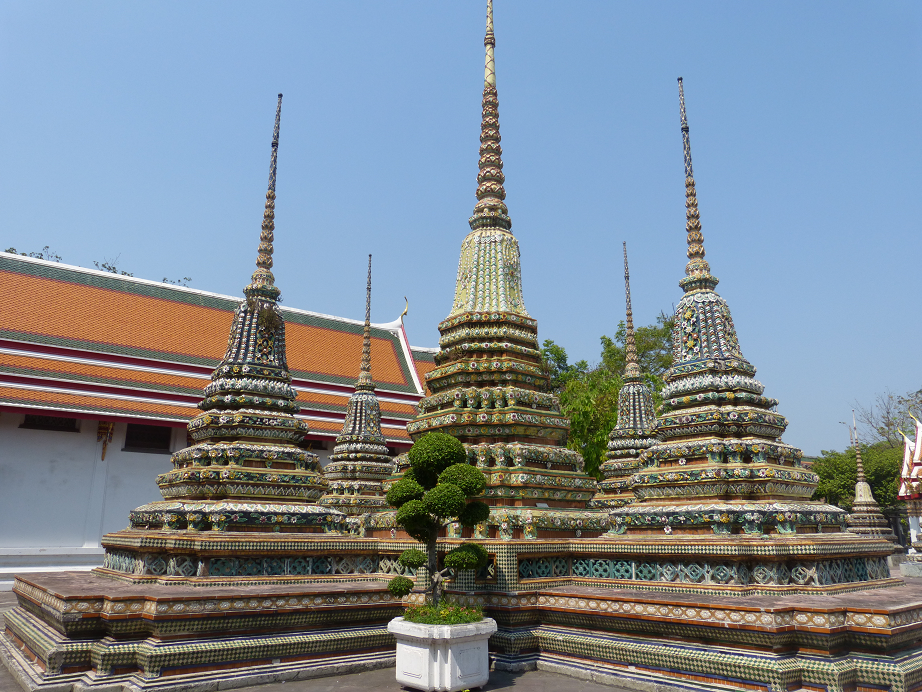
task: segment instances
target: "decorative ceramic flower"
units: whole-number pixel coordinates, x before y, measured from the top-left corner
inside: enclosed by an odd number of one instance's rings
[[[668,525],[664,527],[664,532],[667,534],[671,534],[672,532],[672,527]]]

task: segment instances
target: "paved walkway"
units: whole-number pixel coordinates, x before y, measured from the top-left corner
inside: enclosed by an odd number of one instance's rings
[[[240,692],[375,692],[379,690],[383,692],[394,692],[409,691],[396,683],[394,667],[348,675],[243,688]],[[562,692],[566,690],[579,690],[579,692],[636,692],[625,688],[602,685],[544,671],[531,671],[523,673],[511,673],[500,671],[493,671],[489,684],[480,689],[484,691],[501,690],[513,690],[517,692]]]

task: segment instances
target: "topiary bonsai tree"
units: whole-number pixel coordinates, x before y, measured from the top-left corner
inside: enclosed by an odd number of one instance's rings
[[[424,550],[410,549],[403,552],[398,560],[402,565],[412,568],[425,567],[432,583],[427,590],[427,602],[436,607],[441,599],[444,578],[449,570],[478,569],[486,565],[488,558],[485,548],[475,543],[464,543],[445,554],[443,570],[438,569],[436,545],[440,529],[456,523],[469,528],[486,520],[490,512],[489,506],[485,503],[468,499],[482,493],[486,484],[486,475],[466,462],[467,455],[461,442],[452,436],[444,433],[433,432],[425,435],[415,442],[409,452],[410,467],[401,479],[392,485],[386,496],[388,503],[397,508],[396,521],[409,535],[424,545]],[[401,598],[410,593],[414,584],[408,577],[398,576],[390,581],[388,588],[393,595]]]

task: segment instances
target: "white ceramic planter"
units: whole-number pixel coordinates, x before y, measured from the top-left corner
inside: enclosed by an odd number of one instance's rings
[[[396,662],[396,679],[401,685],[431,692],[453,692],[485,685],[489,679],[488,639],[498,629],[495,620],[488,618],[476,623],[453,625],[429,625],[407,622],[401,616],[390,621],[388,629],[397,639]]]

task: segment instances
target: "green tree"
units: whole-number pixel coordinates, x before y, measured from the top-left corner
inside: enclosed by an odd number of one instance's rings
[[[580,452],[585,462],[586,473],[601,478],[600,466],[606,455],[609,434],[617,422],[617,411],[618,397],[622,384],[621,378],[604,367],[598,367],[569,381],[560,394],[562,411],[570,418],[570,434],[568,440],[568,447]]]
[[[858,420],[862,423],[863,436],[869,441],[882,442],[890,447],[903,449],[903,439],[900,432],[914,431],[915,427],[912,416],[922,420],[922,389],[902,395],[898,395],[888,390],[876,396],[874,402],[867,406],[856,404]]]
[[[549,339],[544,341],[541,354],[550,379],[550,390],[559,394],[570,381],[585,375],[589,370],[588,361],[582,360],[570,365],[566,350]]]
[[[429,576],[430,584],[427,589],[427,599],[431,605],[437,607],[441,598],[444,578],[449,570],[478,569],[486,565],[488,556],[484,548],[476,543],[464,543],[445,554],[443,570],[438,568],[437,541],[439,533],[443,528],[456,523],[466,527],[472,527],[488,519],[491,508],[485,503],[468,499],[482,493],[486,486],[486,476],[477,468],[468,464],[466,452],[460,441],[444,433],[433,432],[425,435],[415,442],[409,452],[410,467],[401,479],[392,485],[385,496],[389,504],[397,508],[396,521],[411,537],[423,544],[425,550],[407,549],[397,560],[403,565],[414,569],[425,567]],[[409,579],[399,575],[390,581],[388,587],[392,594],[400,598],[409,594],[415,584]]]
[[[672,332],[674,324],[674,317],[661,311],[654,324],[635,328],[635,343],[641,371],[650,377],[652,381],[658,383],[660,390],[662,386],[662,377],[672,364]],[[626,323],[621,321],[613,339],[606,336],[601,337],[602,345],[602,363],[610,370],[616,373],[624,372],[625,364]]]
[[[62,262],[62,257],[54,251],[50,249],[50,246],[46,245],[38,252],[18,252],[16,248],[11,247],[6,249],[5,252],[18,255],[58,262]]]
[[[842,508],[850,511],[853,504],[857,479],[857,465],[855,449],[851,448],[843,452],[823,450],[811,467],[821,478],[812,499],[823,499]],[[890,447],[885,443],[879,443],[861,447],[861,455],[867,481],[879,506],[883,509],[899,504],[897,496],[902,459],[902,449]]]

